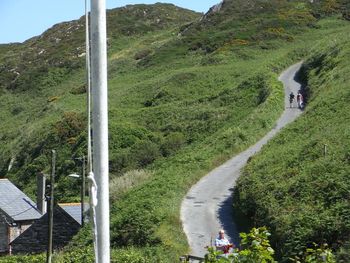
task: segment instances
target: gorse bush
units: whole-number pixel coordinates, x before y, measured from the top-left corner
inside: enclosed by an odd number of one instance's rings
[[[55,124],[54,127],[54,131],[56,134],[59,140],[63,141],[71,139],[69,138],[74,138],[78,136],[84,130],[86,126],[86,122],[82,115],[78,113],[74,112],[65,112],[62,119]]]

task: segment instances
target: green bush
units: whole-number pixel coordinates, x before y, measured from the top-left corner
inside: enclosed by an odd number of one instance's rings
[[[332,252],[331,249],[327,248],[326,244],[321,245],[321,247],[318,247],[315,243],[313,248],[307,248],[302,258],[297,257],[296,259],[291,259],[292,262],[299,263],[336,263],[335,257]]]
[[[181,148],[186,142],[185,136],[182,133],[178,132],[174,132],[169,134],[165,137],[164,143],[161,146],[161,151],[163,156],[168,156],[173,154]]]
[[[76,95],[85,94],[87,90],[87,86],[85,83],[84,85],[80,85],[72,88],[70,92],[71,94]]]
[[[205,263],[219,263],[224,262],[239,263],[258,263],[256,262],[265,263],[271,263],[276,262],[273,257],[274,251],[271,246],[268,239],[270,234],[265,227],[259,228],[254,228],[248,233],[240,233],[241,241],[241,248],[234,248],[232,252],[226,257],[221,257],[222,251],[216,251],[215,248],[209,248],[209,253],[205,257]]]
[[[145,50],[141,50],[137,52],[134,56],[135,61],[136,60],[139,60],[144,58],[153,52],[151,51],[153,50],[147,49],[143,49]]]
[[[350,243],[348,242],[346,242],[339,250],[336,254],[336,262],[339,263],[345,263],[350,262]]]
[[[132,158],[136,164],[138,168],[142,168],[150,164],[156,159],[160,156],[159,146],[156,144],[150,141],[139,141],[141,142],[137,142],[132,146],[130,154],[130,158]]]
[[[60,140],[62,141],[66,141],[70,139],[71,138],[75,138],[85,129],[86,125],[85,119],[83,117],[80,113],[72,112],[65,112],[61,120],[57,122],[54,126],[54,131],[57,135]]]
[[[9,256],[3,257],[5,256],[0,257],[0,262],[3,263],[40,263],[45,262],[46,258],[46,255],[42,254],[38,255],[29,255],[13,256]]]
[[[234,248],[231,253],[224,257],[221,251],[216,251],[215,247],[209,247],[208,250],[209,253],[205,255],[205,263],[222,263],[226,262],[237,263],[270,263],[277,262],[274,258],[274,251],[270,244],[269,240],[270,234],[265,227],[251,229],[249,233],[240,233],[241,241],[241,248]],[[335,263],[335,256],[325,243],[319,247],[315,244],[312,248],[307,248],[306,251],[300,251],[303,256],[290,259],[290,262],[301,263]]]

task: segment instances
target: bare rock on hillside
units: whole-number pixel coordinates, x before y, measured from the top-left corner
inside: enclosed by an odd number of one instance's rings
[[[204,20],[209,16],[212,14],[214,14],[220,11],[222,7],[226,1],[227,0],[222,0],[221,2],[211,7],[207,13],[203,15],[201,19],[200,20],[200,21]]]

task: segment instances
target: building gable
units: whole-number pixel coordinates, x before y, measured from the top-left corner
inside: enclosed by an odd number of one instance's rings
[[[24,253],[31,254],[46,251],[48,242],[48,213],[47,213],[34,223],[23,233],[13,241],[10,243],[12,254]],[[77,234],[80,228],[80,224],[74,219],[65,211],[60,206],[55,206],[54,210],[53,227],[53,248],[58,249],[63,247],[69,243],[73,236]]]

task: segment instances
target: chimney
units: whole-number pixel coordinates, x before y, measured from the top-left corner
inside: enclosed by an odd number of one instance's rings
[[[45,175],[41,172],[40,171],[37,175],[37,208],[42,215],[46,213],[46,207],[47,209],[45,197],[46,181]]]

